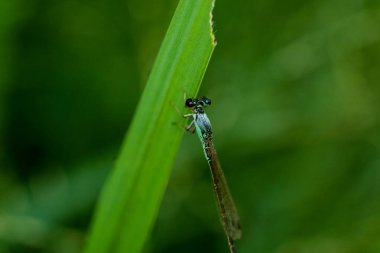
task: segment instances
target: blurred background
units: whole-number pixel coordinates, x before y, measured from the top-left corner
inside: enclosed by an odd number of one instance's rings
[[[242,219],[243,237],[237,244],[238,252],[283,253],[380,253],[380,0],[351,0],[227,1],[217,0],[214,15],[217,44],[199,94],[212,98],[214,105],[207,111],[214,127],[216,144],[223,167]],[[0,253],[32,252],[77,253],[82,249],[97,197],[107,174],[112,167],[176,5],[177,0],[115,1],[93,0],[35,0],[0,1]],[[190,134],[184,136],[157,221],[143,252],[227,252],[227,244],[217,212],[208,168],[197,137]]]

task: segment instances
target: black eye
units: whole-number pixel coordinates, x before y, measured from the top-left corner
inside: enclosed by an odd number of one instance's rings
[[[194,99],[188,98],[185,102],[185,106],[190,107],[190,108],[195,106],[196,104],[196,100]]]
[[[208,98],[203,96],[201,99],[204,103],[204,104],[209,105],[211,105],[211,99]]]

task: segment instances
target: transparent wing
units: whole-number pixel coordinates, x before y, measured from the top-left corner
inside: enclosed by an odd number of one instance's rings
[[[209,164],[217,200],[219,209],[221,216],[221,220],[229,241],[230,245],[231,252],[235,252],[234,248],[234,244],[233,240],[240,239],[242,234],[240,224],[240,219],[235,205],[226,180],[219,161],[216,151],[212,142],[212,137],[211,133],[203,136],[202,145],[203,143],[205,155]]]

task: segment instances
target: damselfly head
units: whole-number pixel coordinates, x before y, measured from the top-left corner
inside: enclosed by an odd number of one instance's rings
[[[204,111],[204,107],[207,106],[211,105],[211,99],[208,98],[204,96],[203,97],[195,99],[193,98],[188,98],[185,102],[185,106],[190,108],[194,108],[194,111],[199,113],[203,113]]]

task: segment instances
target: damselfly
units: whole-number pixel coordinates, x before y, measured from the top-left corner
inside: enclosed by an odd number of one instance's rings
[[[191,116],[193,121],[185,128],[190,131],[195,125],[195,129],[202,144],[205,156],[209,165],[210,169],[219,210],[222,224],[226,233],[231,253],[236,253],[234,240],[242,238],[241,237],[240,219],[223,172],[213,143],[213,135],[210,121],[204,111],[204,108],[211,105],[211,100],[205,97],[199,98],[190,98],[186,100],[185,105],[193,110],[191,114],[182,115],[186,118]]]

